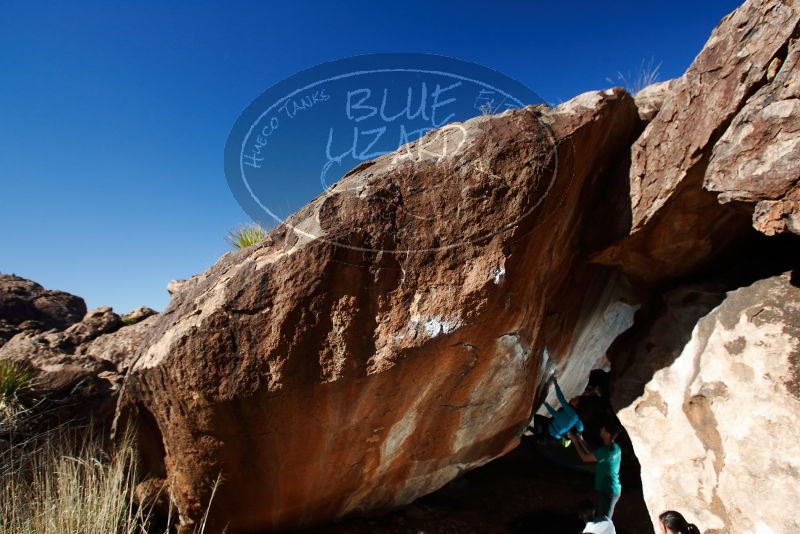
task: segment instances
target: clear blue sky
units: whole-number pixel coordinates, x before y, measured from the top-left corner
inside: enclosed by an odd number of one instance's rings
[[[241,111],[266,88],[302,69],[333,59],[371,52],[431,52],[476,62],[519,80],[549,102],[562,102],[583,91],[607,87],[618,72],[635,74],[644,59],[661,63],[662,80],[682,74],[720,19],[740,3],[733,1],[560,1],[462,2],[439,1],[369,2],[304,0],[288,2],[169,3],[151,2],[2,2],[0,13],[0,272],[11,272],[84,297],[90,307],[110,305],[122,313],[140,304],[162,309],[168,301],[165,283],[206,270],[227,248],[223,238],[229,227],[249,220],[230,194],[223,171],[223,150],[229,130]]]

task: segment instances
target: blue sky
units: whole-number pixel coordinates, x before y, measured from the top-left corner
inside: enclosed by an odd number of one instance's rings
[[[334,59],[371,52],[429,52],[468,60],[501,72],[525,84],[548,102],[558,103],[584,91],[607,87],[618,72],[633,76],[645,60],[661,63],[661,79],[679,76],[702,47],[716,23],[739,4],[735,1],[609,2],[581,1],[437,2],[409,0],[399,3],[306,0],[302,2],[151,3],[85,2],[78,3],[2,2],[0,13],[0,272],[11,272],[84,297],[90,307],[110,305],[122,313],[140,304],[162,309],[167,303],[166,282],[203,271],[228,249],[223,237],[230,227],[249,220],[228,189],[223,170],[223,149],[230,129],[242,110],[265,89],[298,71]]]

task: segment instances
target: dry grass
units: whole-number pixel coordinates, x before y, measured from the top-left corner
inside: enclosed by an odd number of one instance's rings
[[[0,531],[10,534],[50,533],[55,534],[80,533],[84,534],[143,533],[149,528],[150,516],[134,506],[133,495],[136,478],[136,455],[130,440],[126,440],[110,454],[104,452],[99,440],[90,433],[88,437],[79,438],[77,433],[64,431],[65,435],[56,433],[9,448],[0,455],[0,476],[2,483],[0,490]]]
[[[17,363],[0,362],[0,534],[151,534],[168,533],[173,519],[171,509],[165,517],[157,517],[153,510],[137,506],[134,500],[134,490],[139,481],[137,472],[139,456],[134,446],[133,434],[129,433],[109,448],[91,422],[82,427],[75,427],[76,421],[45,430],[47,418],[40,418],[45,399],[37,393],[35,375],[31,369]],[[200,534],[205,530],[205,517],[196,532]]]
[[[171,517],[157,521],[152,511],[136,507],[133,496],[137,478],[137,455],[130,437],[123,439],[111,453],[106,453],[97,434],[56,429],[33,440],[0,451],[0,532],[7,534],[123,534],[168,533]],[[200,534],[205,530],[205,517],[197,531]]]
[[[629,73],[625,74],[618,72],[616,78],[605,78],[613,84],[620,83],[630,94],[634,95],[646,87],[659,81],[660,75],[661,62],[656,63],[654,57],[649,60],[642,60],[638,72],[633,74]]]

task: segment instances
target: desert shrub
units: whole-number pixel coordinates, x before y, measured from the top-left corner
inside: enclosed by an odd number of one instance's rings
[[[18,362],[4,360],[0,362],[0,396],[6,398],[15,397],[21,394],[32,390],[35,384],[35,372],[30,367]]]
[[[256,223],[248,225],[240,225],[228,231],[226,236],[226,240],[234,249],[239,250],[247,248],[259,242],[265,237],[267,232],[261,225]]]
[[[24,408],[22,398],[33,391],[36,381],[35,371],[30,367],[18,362],[3,360],[0,364],[0,419],[5,426],[11,423]]]

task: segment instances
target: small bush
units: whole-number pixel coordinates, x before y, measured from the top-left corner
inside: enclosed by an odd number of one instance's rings
[[[226,236],[226,240],[234,250],[241,250],[249,247],[261,241],[266,236],[267,232],[261,225],[256,223],[248,225],[240,225],[233,229],[229,230]]]
[[[35,372],[30,367],[18,362],[17,361],[0,361],[0,397],[7,398],[17,397],[32,390],[35,384]]]
[[[4,425],[11,423],[24,408],[21,398],[31,393],[35,387],[36,381],[35,370],[19,362],[0,360],[0,421]]]

